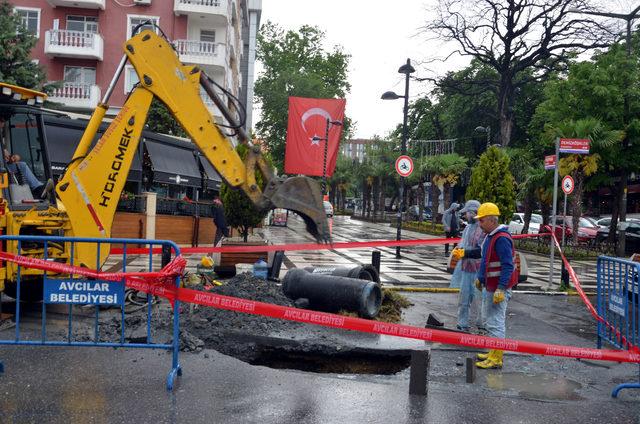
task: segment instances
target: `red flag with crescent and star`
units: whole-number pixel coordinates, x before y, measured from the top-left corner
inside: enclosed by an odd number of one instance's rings
[[[322,99],[295,97],[289,97],[289,110],[285,157],[285,174],[301,174],[311,176],[322,176],[325,151],[327,120],[330,122],[327,149],[326,175],[331,176],[334,170],[338,154],[346,101],[345,99]]]

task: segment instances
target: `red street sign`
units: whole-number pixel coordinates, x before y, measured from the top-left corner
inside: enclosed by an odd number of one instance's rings
[[[590,139],[560,139],[559,148],[559,153],[588,154],[590,149]]]
[[[549,155],[544,157],[544,166],[545,170],[552,169],[554,169],[556,166],[556,155]]]
[[[395,163],[395,168],[398,174],[402,177],[407,177],[411,175],[413,171],[414,165],[412,160],[409,156],[403,155],[398,157]]]
[[[574,179],[569,175],[566,175],[562,180],[562,184],[561,184],[563,192],[568,195],[572,193],[574,189],[575,185]]]

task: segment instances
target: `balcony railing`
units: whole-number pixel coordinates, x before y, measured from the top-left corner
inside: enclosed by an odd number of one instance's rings
[[[97,85],[74,83],[64,83],[61,87],[54,89],[49,98],[50,101],[64,104],[66,106],[71,108],[90,109],[94,109],[97,105],[100,98],[100,89]]]
[[[54,7],[73,7],[77,8],[100,9],[105,10],[105,0],[47,0],[50,5]]]
[[[220,43],[199,41],[195,40],[186,40],[175,40],[174,45],[179,55],[181,61],[187,63],[225,67],[225,45]]]
[[[103,56],[103,40],[101,35],[96,33],[57,29],[47,30],[45,36],[45,53],[55,56],[68,57],[84,58],[102,60]]]
[[[228,21],[231,12],[228,6],[230,1],[226,0],[174,0],[174,13],[178,15],[184,14],[189,15],[199,15],[205,18],[214,18],[214,15],[218,15],[224,21]]]

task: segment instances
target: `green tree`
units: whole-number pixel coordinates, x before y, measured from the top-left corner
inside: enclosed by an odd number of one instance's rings
[[[591,20],[589,16],[576,17],[572,9],[586,9],[590,6],[583,0],[440,0],[436,17],[426,24],[426,28],[442,40],[454,42],[459,48],[455,53],[473,58],[494,71],[496,78],[487,78],[481,86],[477,80],[476,87],[493,91],[496,95],[498,126],[497,141],[504,146],[510,145],[514,127],[515,100],[519,95],[520,85],[542,80],[561,66],[570,58],[573,52],[580,52],[590,48],[607,46],[607,33],[600,24]],[[470,97],[476,94],[468,93]]]
[[[224,182],[221,187],[221,197],[225,210],[225,217],[228,225],[232,228],[238,228],[245,242],[247,242],[250,229],[256,227],[263,220],[266,215],[266,211],[259,211],[242,190],[233,189]],[[240,157],[244,159],[248,152],[248,147],[243,144],[239,144],[236,149]],[[263,182],[262,174],[256,170],[256,178],[257,184],[262,188]],[[269,164],[269,158],[265,158]]]
[[[572,64],[567,74],[546,83],[544,89],[546,100],[540,104],[532,121],[532,133],[536,131],[543,137],[545,128],[558,126],[565,122],[596,118],[600,121],[603,131],[624,131],[625,137],[622,143],[615,143],[607,148],[599,149],[600,158],[597,173],[591,176],[587,182],[587,188],[598,186],[609,186],[616,196],[611,212],[612,216],[610,235],[613,241],[622,199],[625,194],[627,175],[632,172],[640,172],[640,163],[637,159],[640,155],[640,74],[629,69],[637,69],[640,64],[640,56],[634,52],[628,59],[625,44],[614,44],[608,51],[596,53],[591,60]],[[625,93],[628,98],[629,116],[625,115]],[[634,46],[632,51],[637,53],[638,37],[633,38]],[[549,152],[552,152],[552,142],[548,140]]]
[[[444,193],[444,205],[445,210],[451,202],[452,187],[456,185],[462,172],[467,168],[467,159],[455,153],[450,154],[439,155],[426,158],[422,164],[422,172],[427,172],[431,175],[432,185],[432,198],[433,206],[432,221],[435,225],[437,213],[439,207],[439,196],[438,189]]]
[[[163,134],[167,134],[179,137],[188,137],[188,136],[181,126],[163,103],[156,98],[154,98],[150,107],[147,119],[147,128],[151,131]]]
[[[575,183],[575,187],[571,197],[571,213],[573,217],[573,234],[577,234],[579,221],[579,217],[583,215],[582,204],[583,193],[586,178],[596,173],[601,156],[598,152],[612,147],[620,142],[624,137],[624,131],[607,131],[599,120],[594,118],[586,118],[575,121],[567,121],[555,126],[549,126],[547,136],[551,138],[587,138],[591,140],[591,154],[586,155],[574,154],[567,155],[560,159],[559,172],[560,176],[571,175]]]
[[[515,181],[509,169],[510,160],[507,154],[500,148],[496,146],[491,146],[480,158],[479,163],[473,168],[469,187],[467,188],[466,195],[466,199],[478,199],[481,203],[488,202],[493,202],[498,206],[501,212],[501,219],[503,222],[510,218],[515,210]]]
[[[42,85],[45,80],[45,73],[42,67],[32,61],[30,53],[37,41],[36,36],[28,31],[21,23],[20,17],[15,14],[12,5],[5,0],[0,3],[0,81],[11,84],[33,89],[43,89]]]
[[[344,98],[350,87],[347,78],[349,55],[343,52],[342,46],[335,46],[331,52],[324,52],[323,45],[326,36],[319,28],[304,25],[297,31],[285,31],[275,24],[268,21],[262,27],[257,39],[257,59],[263,63],[264,71],[255,82],[255,97],[261,109],[261,119],[256,125],[257,133],[266,143],[278,168],[282,170],[287,129],[288,111],[288,98],[292,96],[316,98]],[[345,116],[343,138],[349,136],[350,120]]]

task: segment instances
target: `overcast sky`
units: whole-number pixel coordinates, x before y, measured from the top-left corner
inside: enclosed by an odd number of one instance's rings
[[[385,136],[398,125],[402,123],[402,100],[384,101],[379,98],[383,92],[391,90],[400,95],[404,94],[404,75],[398,73],[398,68],[410,57],[416,69],[415,76],[433,76],[434,69],[439,75],[450,69],[459,69],[462,63],[460,59],[445,64],[429,65],[424,64],[428,58],[441,55],[443,46],[427,40],[427,36],[420,29],[433,11],[435,0],[398,0],[394,1],[364,0],[323,0],[319,1],[263,0],[261,22],[271,20],[285,29],[296,30],[304,24],[317,26],[326,33],[327,49],[336,44],[342,45],[346,53],[350,54],[349,75],[351,90],[347,97],[347,115],[356,122],[354,138],[370,138],[375,135]],[[410,100],[426,93],[429,86],[410,81]],[[258,74],[261,68],[257,65]]]

